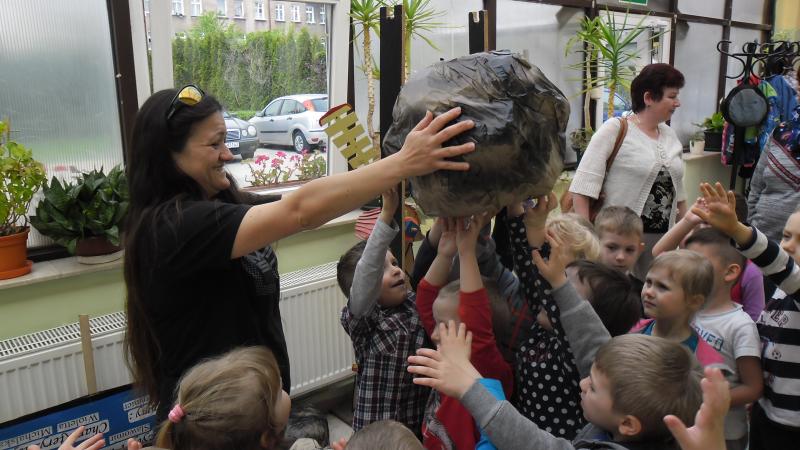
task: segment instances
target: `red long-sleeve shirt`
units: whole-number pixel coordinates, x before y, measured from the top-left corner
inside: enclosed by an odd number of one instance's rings
[[[511,367],[505,360],[497,347],[492,325],[492,314],[486,289],[481,289],[474,292],[460,292],[459,318],[472,333],[471,363],[483,377],[497,379],[502,383],[507,399],[511,396],[513,388],[513,375]],[[423,443],[426,449],[435,450],[445,448],[444,441],[452,442],[452,448],[468,450],[474,449],[479,439],[479,431],[472,416],[458,400],[439,393],[440,403],[432,418],[427,411],[423,428]],[[433,316],[432,306],[441,288],[435,286],[422,279],[417,288],[417,308],[424,328],[430,335],[437,324]],[[440,423],[445,429],[440,431],[436,422]]]

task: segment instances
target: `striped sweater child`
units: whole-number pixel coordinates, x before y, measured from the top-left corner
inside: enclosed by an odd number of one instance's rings
[[[762,344],[762,361],[764,373],[764,393],[759,402],[769,420],[781,425],[800,428],[800,266],[776,243],[767,239],[766,235],[752,227],[752,237],[748,244],[739,247],[740,252],[758,266],[766,276],[779,286],[781,291],[768,302],[757,323],[758,329]]]

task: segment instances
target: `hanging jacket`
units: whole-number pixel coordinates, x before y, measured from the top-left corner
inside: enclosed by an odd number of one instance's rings
[[[790,120],[793,113],[798,104],[797,101],[797,92],[786,80],[782,75],[775,75],[765,78],[775,90],[777,94],[777,104],[780,115],[779,121],[783,122]]]

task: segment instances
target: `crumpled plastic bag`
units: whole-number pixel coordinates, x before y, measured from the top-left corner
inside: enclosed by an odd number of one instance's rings
[[[474,54],[435,64],[421,71],[405,83],[397,99],[393,111],[393,122],[383,142],[383,154],[392,154],[400,150],[407,135],[429,110],[437,115],[459,105],[463,110],[456,121],[473,120],[476,127],[446,142],[443,147],[473,141],[476,145],[475,151],[453,159],[470,163],[470,171],[462,172],[440,170],[428,175],[411,179],[413,197],[427,215],[449,217],[470,215],[484,211],[497,210],[511,203],[548,194],[562,172],[565,149],[565,132],[569,115],[569,103],[562,93],[540,70],[517,55],[505,50]]]

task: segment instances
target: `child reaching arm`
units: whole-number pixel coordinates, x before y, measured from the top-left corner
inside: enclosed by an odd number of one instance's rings
[[[714,186],[703,182],[701,191],[708,206],[706,210],[694,209],[694,213],[711,225],[733,239],[741,253],[760,267],[763,273],[779,286],[781,291],[768,302],[757,323],[762,345],[761,358],[764,374],[764,395],[752,409],[749,447],[754,450],[765,448],[790,448],[795,446],[800,438],[800,354],[793,350],[797,345],[797,336],[800,331],[800,302],[798,298],[800,287],[800,269],[797,264],[800,254],[800,210],[796,210],[789,218],[784,228],[783,238],[780,245],[770,241],[757,229],[739,222],[735,210],[735,197],[732,191],[726,192],[719,182]]]
[[[430,330],[432,340],[438,344],[439,340],[438,329],[435,324],[452,320],[464,323],[476,332],[472,344],[472,363],[488,376],[500,380],[506,393],[510,395],[513,381],[511,369],[498,350],[493,331],[493,316],[488,292],[484,287],[478,266],[475,249],[479,231],[491,218],[491,214],[482,214],[469,219],[445,219],[437,254],[426,275],[419,283],[417,305],[426,330]],[[423,430],[423,441],[426,448],[463,448],[468,449],[475,448],[480,439],[478,429],[469,413],[454,399],[436,394],[431,396]],[[447,279],[456,249],[458,249],[461,280],[441,286]]]
[[[342,310],[341,319],[342,325],[351,338],[358,368],[356,379],[357,400],[353,417],[353,429],[358,430],[372,422],[389,419],[399,421],[416,433],[420,432],[429,391],[413,384],[411,377],[404,373],[405,358],[429,343],[417,312],[414,294],[407,290],[405,275],[388,248],[399,229],[391,220],[399,202],[396,192],[392,190],[383,194],[383,209],[366,243],[359,243],[342,256],[337,267],[337,279],[342,290],[348,297],[348,305]]]

